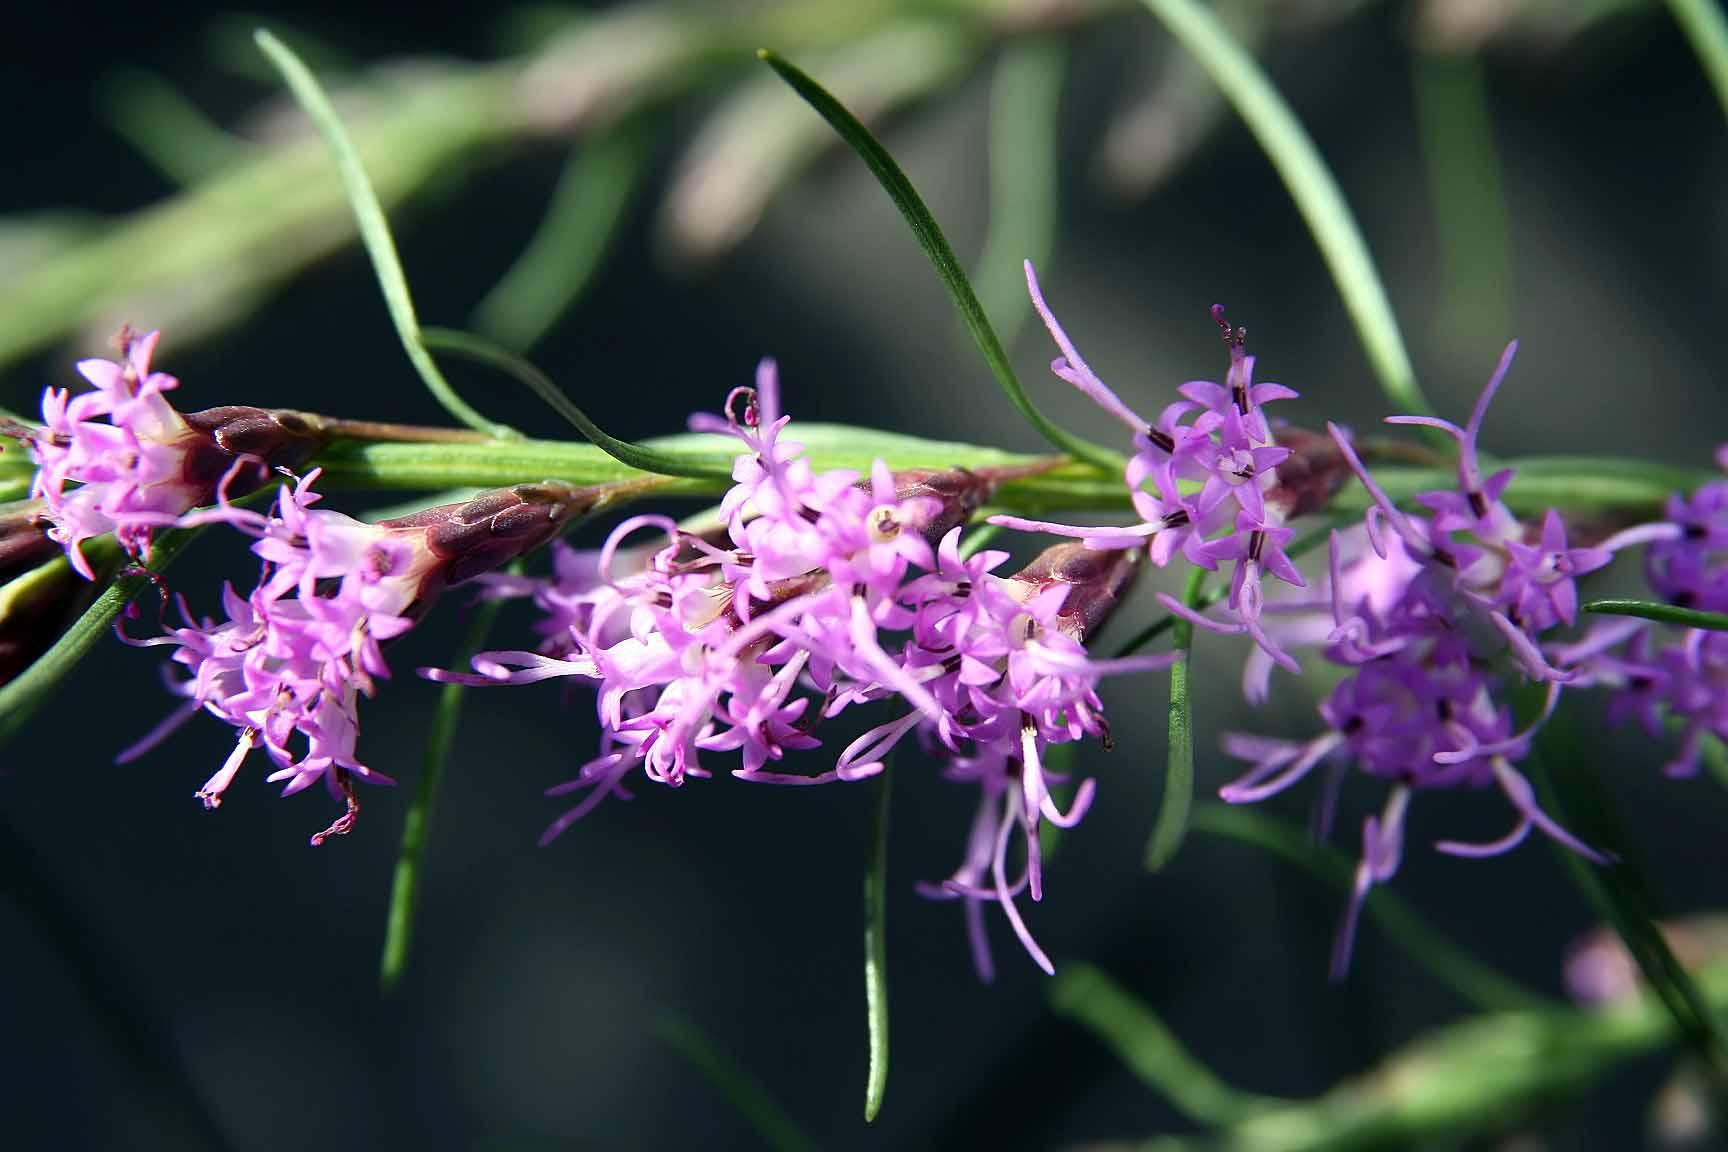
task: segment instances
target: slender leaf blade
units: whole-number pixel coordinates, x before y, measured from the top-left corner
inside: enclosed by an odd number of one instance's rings
[[[1582,608],[1588,613],[1635,617],[1686,628],[1713,631],[1728,631],[1728,614],[1684,608],[1668,603],[1630,599],[1599,599],[1586,603]]]
[[[1252,56],[1239,45],[1216,15],[1196,0],[1142,0],[1145,5],[1209,73],[1266,152],[1318,244],[1386,396],[1401,414],[1432,414],[1432,408],[1421,391],[1385,289],[1356,222],[1334,178],[1305,129]]]
[[[328,145],[334,157],[364,245],[370,259],[396,332],[410,361],[433,396],[455,418],[470,427],[500,438],[516,435],[509,427],[490,421],[464,401],[444,377],[423,342],[413,301],[385,213],[349,134],[318,80],[293,51],[262,27],[254,33],[255,42],[279,72],[295,98]]]
[[[864,938],[865,962],[864,966],[868,1045],[868,1063],[864,1116],[867,1122],[873,1122],[880,1111],[886,1091],[889,1063],[889,1015],[886,942],[888,833],[892,782],[891,767],[881,771],[871,844],[866,865],[864,888],[865,925]]]
[[[659,475],[730,480],[732,455],[702,455],[657,449],[616,438],[603,431],[542,371],[522,357],[475,334],[439,328],[427,328],[422,336],[428,347],[449,351],[498,369],[520,381],[609,456],[630,467]]]
[[[812,78],[773,52],[762,50],[757,54],[803,99],[825,119],[866,164],[905,219],[955,303],[994,376],[1018,411],[1057,449],[1101,468],[1118,472],[1125,462],[1120,454],[1073,435],[1049,420],[1033,403],[1021,385],[1005,351],[952,248],[924,201],[890,153],[849,110]]]

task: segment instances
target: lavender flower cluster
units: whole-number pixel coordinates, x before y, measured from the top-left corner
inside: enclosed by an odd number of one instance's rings
[[[218,525],[247,535],[261,568],[249,592],[223,587],[220,615],[199,618],[181,601],[179,624],[128,643],[168,648],[179,709],[120,759],[135,759],[200,710],[237,730],[233,752],[196,795],[214,809],[257,749],[289,794],[323,781],[343,811],[312,843],[351,831],[359,807],[354,781],[391,782],[359,757],[359,701],[390,675],[385,646],[415,625],[448,587],[475,579],[487,597],[528,599],[540,610],[537,647],[480,652],[467,670],[420,669],[431,680],[497,687],[571,678],[594,683],[602,744],[554,794],[578,797],[541,838],[550,841],[640,775],[667,787],[710,776],[715,757],[736,755],[735,778],[785,786],[857,781],[882,772],[889,753],[910,738],[943,761],[945,776],[977,790],[978,804],[959,868],[923,894],[962,903],[978,971],[992,975],[984,913],[994,903],[1038,966],[1053,969],[1025,922],[1019,897],[1043,898],[1039,829],[1079,823],[1098,787],[1052,769],[1052,747],[1110,735],[1099,691],[1105,677],[1168,667],[1174,652],[1099,658],[1087,649],[1147,565],[1217,571],[1225,591],[1200,605],[1160,594],[1166,609],[1206,632],[1248,637],[1243,686],[1251,703],[1267,699],[1275,667],[1298,673],[1303,650],[1338,669],[1310,739],[1227,734],[1222,747],[1251,768],[1220,793],[1228,803],[1256,803],[1320,771],[1324,829],[1349,767],[1387,786],[1385,805],[1362,825],[1360,862],[1337,941],[1334,970],[1345,970],[1363,900],[1399,870],[1412,796],[1426,789],[1495,789],[1513,813],[1511,830],[1489,843],[1439,840],[1439,851],[1471,859],[1499,855],[1539,831],[1594,861],[1606,858],[1544,813],[1521,766],[1565,690],[1606,687],[1612,715],[1681,739],[1671,773],[1687,774],[1728,728],[1728,641],[1722,633],[1619,619],[1576,634],[1579,579],[1638,547],[1654,594],[1677,606],[1728,612],[1728,479],[1671,499],[1664,518],[1578,547],[1557,509],[1529,523],[1506,503],[1514,472],[1485,469],[1478,438],[1516,348],[1509,346],[1465,425],[1405,416],[1455,442],[1455,479],[1400,506],[1376,482],[1357,440],[1334,424],[1324,437],[1272,421],[1266,408],[1298,395],[1280,384],[1256,383],[1244,332],[1212,310],[1230,357],[1224,382],[1191,381],[1149,422],[1102,383],[1054,317],[1028,264],[1030,298],[1061,353],[1051,369],[1131,430],[1133,450],[1122,476],[1136,521],[1095,527],[991,514],[991,527],[1067,537],[1016,568],[974,526],[1005,481],[1042,469],[816,470],[789,430],[772,361],[691,428],[737,441],[731,485],[714,515],[682,523],[656,513],[625,518],[594,552],[559,539],[569,525],[630,492],[533,482],[373,524],[318,506],[319,417],[232,406],[183,415],[165,399],[178,382],[150,367],[157,336],[123,333],[120,362],[81,362],[90,393],[46,392],[41,426],[0,428],[29,446],[39,470],[19,534],[44,533],[88,580],[99,575],[84,546],[109,533],[138,562],[163,529]],[[1351,474],[1372,497],[1362,521],[1332,529],[1325,569],[1305,577],[1292,557],[1293,520],[1321,510]],[[882,710],[815,772],[787,758],[820,747],[831,722],[868,705]],[[497,569],[550,543],[551,573],[536,578]],[[1518,683],[1539,685],[1541,707],[1518,724],[1511,701]],[[282,477],[267,512],[244,499]]]

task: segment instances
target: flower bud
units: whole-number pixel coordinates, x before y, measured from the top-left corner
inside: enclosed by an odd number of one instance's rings
[[[1030,564],[1008,578],[1012,595],[1024,602],[1058,584],[1071,587],[1055,619],[1055,629],[1081,643],[1098,631],[1120,603],[1141,569],[1142,549],[1108,550],[1089,548],[1082,542],[1058,544],[1040,553]]]

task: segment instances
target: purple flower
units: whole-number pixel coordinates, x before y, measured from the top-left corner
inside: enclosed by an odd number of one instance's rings
[[[1543,634],[1577,616],[1576,578],[1609,562],[1612,547],[1572,548],[1559,513],[1549,510],[1538,531],[1522,524],[1501,499],[1514,478],[1509,470],[1482,478],[1476,444],[1489,403],[1509,368],[1515,346],[1509,346],[1463,429],[1439,419],[1394,417],[1390,422],[1439,427],[1459,442],[1456,487],[1417,495],[1426,517],[1397,508],[1367,471],[1342,429],[1327,426],[1340,454],[1374,499],[1360,531],[1332,533],[1325,605],[1331,627],[1321,641],[1326,659],[1346,672],[1318,710],[1326,730],[1306,743],[1230,735],[1224,750],[1253,766],[1220,793],[1228,803],[1253,803],[1285,790],[1326,762],[1385,781],[1390,790],[1383,810],[1363,823],[1361,857],[1332,958],[1335,979],[1347,969],[1360,908],[1372,888],[1393,879],[1402,858],[1409,800],[1418,790],[1494,787],[1514,812],[1508,833],[1487,843],[1440,840],[1437,850],[1470,859],[1509,852],[1536,830],[1597,862],[1603,857],[1561,828],[1537,805],[1530,784],[1516,766],[1578,672],[1554,666],[1540,647]],[[1502,702],[1506,669],[1547,684],[1543,712],[1522,731],[1514,731],[1510,707]],[[1254,522],[1244,507],[1237,534],[1263,535],[1259,560],[1269,571],[1290,564],[1274,527]],[[1273,627],[1280,633],[1313,642],[1318,605],[1308,600]],[[1328,825],[1335,791],[1327,787],[1320,823]],[[1266,608],[1238,611],[1244,628]],[[1260,647],[1271,655],[1275,642],[1267,638]]]
[[[208,809],[216,808],[251,752],[261,747],[276,767],[267,780],[284,784],[284,796],[321,781],[346,804],[344,814],[311,842],[349,832],[358,810],[352,779],[393,783],[357,758],[358,706],[390,672],[381,645],[407,631],[447,584],[471,575],[482,560],[500,562],[544,543],[575,515],[595,504],[594,492],[561,485],[524,485],[391,521],[370,525],[333,511],[317,508],[316,469],[281,491],[270,515],[227,504],[191,519],[227,523],[257,538],[252,550],[263,561],[257,586],[244,597],[229,584],[222,592],[223,617],[197,618],[181,602],[183,625],[137,645],[170,647],[185,676],[170,687],[187,701],[170,719],[119,758],[125,763],[144,753],[201,708],[240,730],[233,753],[196,795]]]
[[[1274,662],[1294,672],[1296,662],[1274,641],[1261,620],[1266,575],[1300,588],[1304,579],[1281,550],[1291,535],[1284,523],[1288,508],[1265,497],[1278,487],[1277,469],[1292,453],[1276,442],[1262,406],[1298,395],[1284,385],[1253,382],[1254,358],[1245,352],[1246,330],[1230,328],[1219,305],[1212,309],[1231,357],[1225,382],[1189,381],[1178,390],[1185,399],[1167,406],[1154,424],[1144,420],[1093,373],[1047,306],[1029,261],[1025,269],[1032,302],[1062,354],[1051,369],[1133,430],[1135,451],[1123,475],[1140,522],[1130,526],[1078,526],[1006,516],[992,517],[991,523],[1024,531],[1040,531],[1079,539],[1095,549],[1116,550],[1145,545],[1154,564],[1163,567],[1179,552],[1191,563],[1213,570],[1220,560],[1232,560],[1231,592],[1222,621],[1190,612],[1179,604],[1172,607],[1212,631],[1248,634]]]
[[[263,484],[272,467],[297,463],[317,440],[313,429],[255,408],[224,408],[185,417],[164,396],[179,386],[176,378],[150,368],[159,333],[139,334],[123,328],[120,335],[121,361],[83,360],[76,367],[94,389],[77,395],[50,387],[42,398],[42,427],[0,426],[0,432],[27,441],[38,465],[33,494],[43,500],[51,525],[50,536],[64,548],[75,569],[89,580],[95,576],[80,547],[87,539],[112,533],[131,556],[145,557],[154,531],[175,524],[190,509],[215,502],[220,486],[239,496]],[[249,434],[247,451],[234,451],[226,434],[241,424]]]
[[[1094,785],[1085,781],[1066,805],[1055,800],[1060,777],[1044,763],[1048,746],[1107,734],[1097,687],[1105,675],[1167,665],[1169,655],[1101,662],[1088,658],[1083,642],[1111,611],[1138,570],[1140,552],[1059,545],[1010,578],[996,574],[1007,553],[962,554],[960,524],[989,497],[996,479],[984,473],[892,472],[878,461],[866,479],[847,471],[815,472],[786,433],[772,363],[764,362],[755,389],[732,393],[725,417],[698,416],[691,427],[731,435],[743,445],[722,510],[724,535],[700,535],[659,516],[637,516],[617,526],[597,557],[559,551],[554,579],[536,585],[498,578],[497,594],[531,593],[547,613],[540,650],[483,652],[464,675],[425,670],[434,679],[493,684],[571,677],[597,682],[601,752],[551,793],[581,797],[541,838],[550,841],[609,795],[622,794],[633,771],[670,786],[710,774],[703,760],[714,753],[738,754],[737,778],[791,786],[858,780],[881,772],[888,753],[909,735],[944,754],[949,777],[980,787],[982,794],[967,865],[929,894],[965,901],[982,972],[990,970],[979,904],[997,903],[1035,962],[1049,969],[1016,904],[1019,894],[1043,897],[1036,836],[1042,820],[1074,825],[1090,805]],[[817,747],[819,726],[853,707],[897,700],[905,710],[874,725],[840,751],[826,772],[799,774],[781,765],[788,753]],[[1024,867],[1011,871],[1007,858],[1016,836],[1026,845]],[[657,545],[625,547],[643,530],[658,534]]]

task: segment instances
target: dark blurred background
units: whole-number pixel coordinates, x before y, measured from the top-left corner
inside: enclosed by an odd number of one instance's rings
[[[912,893],[959,862],[973,798],[910,757],[898,764],[889,876],[893,1070],[882,1119],[866,1127],[860,888],[871,800],[859,787],[775,790],[717,778],[605,805],[547,849],[534,842],[560,805],[539,795],[590,756],[596,737],[589,695],[546,686],[472,695],[436,819],[413,958],[398,994],[381,996],[376,973],[393,860],[436,691],[410,670],[451,659],[465,597],[456,597],[392,656],[398,675],[365,710],[362,755],[410,787],[367,791],[358,832],[314,851],[305,838],[332,816],[321,791],[278,801],[257,762],[210,815],[191,796],[229,750],[232,733],[204,717],[133,766],[111,758],[169,710],[151,653],[107,644],[1,760],[0,1123],[11,1148],[196,1147],[170,1083],[183,1073],[236,1149],[754,1147],[753,1129],[653,1028],[669,1012],[698,1024],[827,1148],[1045,1148],[1182,1130],[1185,1123],[1085,1031],[1052,1015],[1043,978],[992,915],[999,979],[985,987],[972,974],[958,910]],[[1424,385],[1444,413],[1462,414],[1510,336],[1523,348],[1487,433],[1499,452],[1602,451],[1706,466],[1728,410],[1714,356],[1728,281],[1728,159],[1722,113],[1685,41],[1660,5],[1272,4],[1261,54],[1336,172],[1384,273]],[[774,195],[755,231],[704,261],[669,239],[661,204],[693,131],[755,64],[726,60],[721,75],[648,114],[648,170],[588,291],[531,351],[607,428],[631,437],[675,430],[775,354],[793,414],[1031,450],[1038,442],[1001,399],[906,229],[858,161],[832,150]],[[1205,308],[1219,300],[1249,329],[1262,376],[1300,389],[1293,420],[1370,423],[1385,407],[1316,247],[1253,139],[1226,111],[1153,178],[1111,173],[1100,148],[1173,65],[1169,38],[1134,6],[1052,23],[1069,56],[1059,120],[1059,212],[1044,287],[1094,367],[1143,410],[1224,365]],[[1252,849],[1194,834],[1171,868],[1149,877],[1139,863],[1163,779],[1165,683],[1156,675],[1107,686],[1116,750],[1081,753],[1099,802],[1064,846],[1030,923],[1054,958],[1095,962],[1139,992],[1222,1077],[1259,1093],[1315,1094],[1463,1007],[1369,927],[1344,986],[1325,980],[1339,893]],[[132,213],[177,191],[104,116],[116,75],[143,70],[164,77],[225,125],[279,94],[235,65],[256,22],[328,47],[357,69],[390,57],[501,59],[503,16],[484,8],[208,7],[59,7],[9,15],[0,101],[7,125],[0,207],[13,216]],[[347,244],[273,291],[243,320],[196,341],[165,331],[157,362],[182,379],[181,407],[247,402],[395,420],[440,419],[400,353],[363,254]],[[1544,843],[1482,865],[1432,855],[1432,839],[1500,831],[1504,807],[1484,796],[1420,797],[1398,890],[1445,932],[1537,987],[1557,992],[1564,949],[1593,922]],[[563,166],[564,144],[543,134],[488,147],[391,212],[423,319],[459,325],[532,234]],[[1670,914],[1720,904],[1728,797],[1712,780],[1662,781],[1660,751],[1578,709]],[[978,253],[987,227],[991,44],[883,129],[965,258]],[[1234,771],[1215,751],[1219,731],[1309,732],[1314,698],[1287,678],[1258,717],[1239,701],[1240,644],[1203,636],[1196,669],[1200,782],[1213,789]],[[1518,1129],[1554,1149],[1640,1147],[1665,1063],[1653,1060]],[[1445,220],[1445,187],[1477,205],[1483,188],[1421,103],[1461,75],[1486,93],[1504,219]],[[24,410],[104,341],[95,323],[0,368],[0,404]],[[1066,424],[1105,439],[1115,430],[1049,374],[1043,333],[1024,329],[1014,355],[1033,394]],[[210,539],[171,572],[172,586],[201,606],[251,567],[237,541]],[[486,375],[459,369],[458,383],[487,411],[539,435],[565,435],[549,412]],[[1351,830],[1379,791],[1356,781],[1338,827]],[[128,303],[135,326],[159,325],[149,294]],[[1113,635],[1156,612],[1145,590]],[[1280,807],[1301,820],[1308,789]]]

